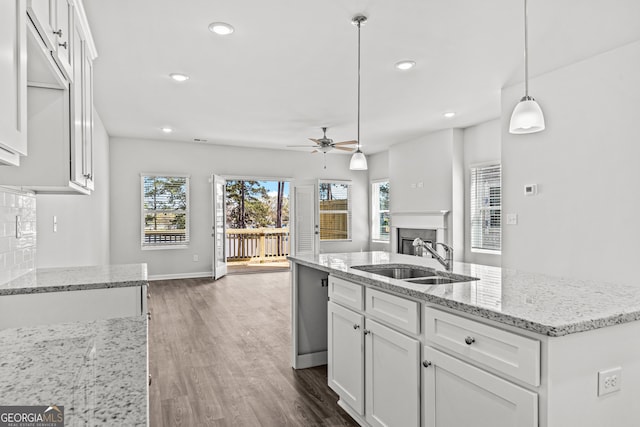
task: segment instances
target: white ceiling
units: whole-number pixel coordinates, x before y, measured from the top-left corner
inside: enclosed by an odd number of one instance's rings
[[[364,12],[369,21],[362,28],[362,83],[361,140],[364,153],[380,152],[392,145],[438,129],[467,126],[500,116],[500,88],[523,81],[523,1],[516,0],[196,0],[83,0],[99,55],[95,63],[95,105],[111,136],[191,141],[195,138],[208,139],[208,143],[281,149],[291,144],[305,144],[308,137],[321,137],[320,126],[329,126],[328,136],[336,141],[356,139],[357,29],[350,23],[353,15]],[[530,74],[534,76],[640,39],[640,0],[529,0]],[[233,34],[222,38],[208,31],[209,22],[224,21],[236,27]],[[402,72],[394,68],[395,62],[410,58],[418,63],[413,70]],[[187,73],[191,78],[187,83],[176,83],[167,76],[174,72]],[[451,110],[458,113],[454,119],[445,119],[441,113]],[[159,131],[163,125],[177,130],[168,136]],[[529,91],[536,97],[534,84]]]

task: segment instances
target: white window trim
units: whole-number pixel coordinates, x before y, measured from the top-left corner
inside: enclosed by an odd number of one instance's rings
[[[153,250],[165,250],[188,249],[191,242],[191,238],[190,227],[191,223],[190,218],[190,184],[191,176],[188,174],[162,173],[140,173],[140,217],[140,249],[144,251]],[[186,244],[166,245],[143,245],[144,237],[145,225],[144,221],[145,217],[144,200],[144,177],[175,177],[186,178],[186,203],[187,207],[186,212],[186,233],[188,237]]]
[[[500,182],[501,200],[502,201],[502,191],[503,187],[502,182],[502,164],[500,159],[496,160],[470,164],[468,167],[469,173],[469,226],[469,240],[470,252],[491,255],[501,255],[502,241],[502,229],[503,223],[501,217],[501,238],[500,249],[496,249],[476,248],[472,246],[473,238],[473,212],[471,212],[471,208],[473,199],[473,191],[472,182],[473,176],[472,169],[486,168],[500,166],[501,176]],[[500,207],[502,211],[502,202],[501,203]]]
[[[371,243],[379,243],[390,244],[391,240],[391,234],[389,234],[389,238],[385,240],[381,239],[377,239],[373,237],[375,224],[376,224],[374,216],[375,208],[374,206],[373,189],[374,184],[385,182],[389,183],[390,182],[389,178],[381,178],[370,181],[371,196],[371,216],[370,214],[371,225],[370,229],[371,235]],[[386,210],[390,218],[391,217],[391,213],[390,209]],[[384,212],[386,211],[379,211],[378,210],[378,214]]]
[[[353,240],[352,232],[353,208],[352,204],[353,192],[353,180],[329,179],[318,179],[316,201],[317,199],[318,221],[318,240],[321,244],[335,242],[352,242]],[[324,183],[344,184],[349,185],[348,209],[346,211],[342,210],[320,210],[320,184]],[[324,240],[320,238],[320,215],[326,213],[328,214],[333,213],[343,213],[347,212],[348,217],[347,226],[347,238],[343,239],[326,239]]]

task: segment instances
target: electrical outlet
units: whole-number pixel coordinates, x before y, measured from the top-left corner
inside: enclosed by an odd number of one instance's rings
[[[507,213],[506,216],[506,224],[509,225],[517,225],[518,221],[518,217],[517,214],[509,213]]]
[[[598,396],[601,396],[621,390],[621,379],[622,367],[617,367],[598,372]]]
[[[57,231],[57,216],[53,216],[53,232],[56,233]]]
[[[199,255],[195,254],[193,256],[193,262],[198,262],[199,260]]]

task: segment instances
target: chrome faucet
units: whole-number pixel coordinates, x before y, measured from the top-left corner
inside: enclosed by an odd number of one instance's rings
[[[441,245],[445,251],[445,257],[443,258],[431,245],[426,243],[420,238],[415,238],[412,244],[414,248],[420,247],[423,251],[426,250],[441,264],[445,267],[446,270],[451,271],[453,267],[453,248],[445,244],[440,242],[436,242],[435,245]]]

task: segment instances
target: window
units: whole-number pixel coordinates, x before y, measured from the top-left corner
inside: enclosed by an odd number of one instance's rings
[[[472,251],[476,250],[501,251],[501,165],[497,164],[477,167],[471,167],[471,246]]]
[[[389,181],[387,180],[374,182],[372,184],[372,240],[377,241],[383,241],[388,242],[390,238],[390,226],[389,203]]]
[[[164,247],[175,247],[184,246],[189,243],[189,176],[143,175],[141,179],[142,185],[142,229],[141,244],[143,248]]]
[[[351,202],[350,198],[351,188],[351,182],[346,182],[321,181],[319,184],[319,208],[320,230],[320,241],[341,240],[347,240],[351,239]]]

